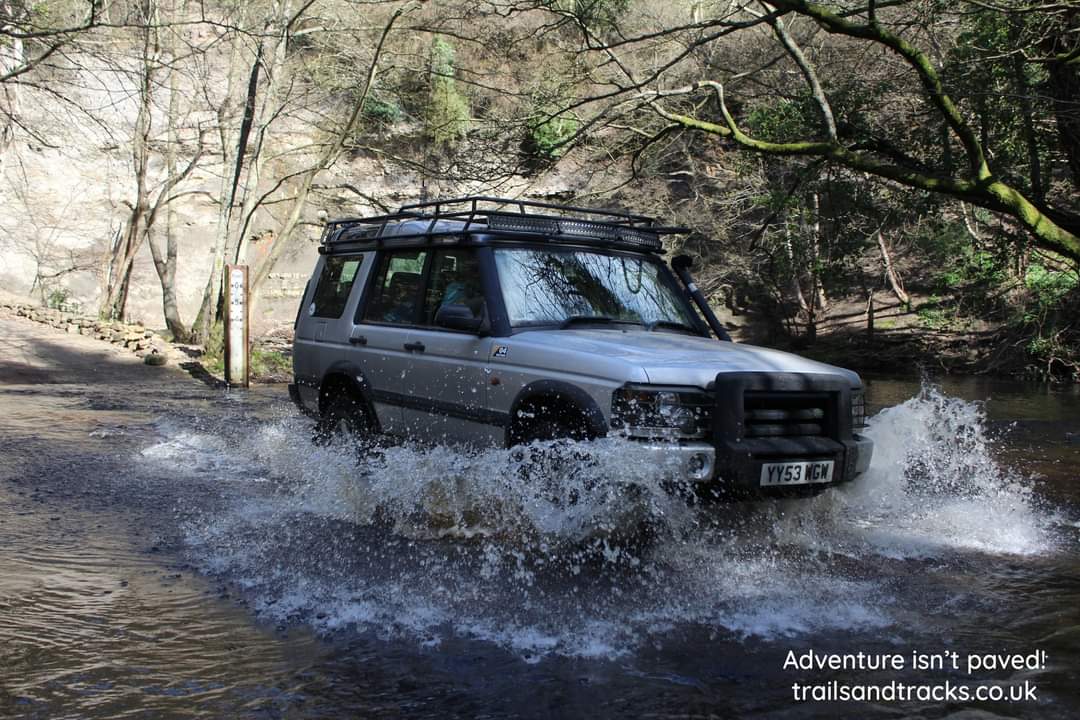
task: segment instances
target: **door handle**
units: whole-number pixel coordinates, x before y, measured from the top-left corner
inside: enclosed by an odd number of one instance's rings
[[[406,351],[411,352],[424,352],[425,346],[423,343],[418,341],[418,342],[405,343],[403,346]]]
[[[364,336],[357,336],[351,337],[349,339],[350,344],[357,345],[367,345],[367,338]]]

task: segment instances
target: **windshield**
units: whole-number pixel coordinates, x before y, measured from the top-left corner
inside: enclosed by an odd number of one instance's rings
[[[534,325],[567,325],[575,321],[622,322],[670,328],[684,327],[697,333],[698,328],[687,305],[660,264],[647,258],[609,254],[593,251],[564,249],[500,248],[495,250],[495,259],[510,324],[515,327]]]

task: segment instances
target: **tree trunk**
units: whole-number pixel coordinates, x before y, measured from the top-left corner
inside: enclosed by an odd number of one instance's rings
[[[250,161],[248,175],[245,179],[239,229],[235,234],[235,240],[226,254],[235,263],[241,263],[245,255],[245,242],[250,233],[251,223],[262,202],[259,190],[263,166],[263,151],[271,125],[285,99],[279,98],[282,79],[285,74],[285,64],[289,35],[283,23],[292,13],[291,1],[282,5],[281,17],[283,27],[274,45],[267,54],[265,64],[270,68],[258,117],[254,119],[254,142],[249,153]]]
[[[893,292],[901,303],[908,309],[910,309],[911,301],[910,296],[906,291],[901,277],[894,267],[891,254],[885,241],[883,233],[879,230],[877,234],[877,241],[884,262],[886,279]]]
[[[817,309],[823,313],[828,311],[828,301],[821,278],[821,226],[820,201],[819,194],[814,192],[812,205],[814,216],[811,238],[812,261],[811,266],[811,275],[814,301]]]
[[[292,15],[292,0],[280,0],[265,21],[264,37],[273,35],[278,38],[267,58],[262,39],[254,50],[254,60],[249,64],[244,64],[240,43],[234,43],[230,64],[227,99],[219,112],[223,166],[220,207],[210,274],[193,328],[196,340],[203,341],[208,337],[211,325],[219,318],[224,280],[224,266],[230,258],[236,263],[240,255],[243,235],[253,210],[247,210],[248,199],[257,193],[260,161],[269,126],[277,118],[279,106],[273,103],[276,92],[270,91],[280,80],[280,73],[271,73],[260,104],[259,74],[264,64],[280,70],[285,55],[290,27],[299,17]],[[242,225],[238,228],[234,221],[237,201],[245,205],[241,213]],[[249,150],[248,144],[254,126],[256,141],[255,146]],[[241,87],[244,92],[242,103],[239,94]],[[259,117],[258,123],[254,124],[256,113]]]
[[[175,119],[180,115],[179,100],[180,95],[175,66],[177,54],[175,34],[169,33],[169,97],[167,123],[166,166],[167,178],[155,207],[166,204],[165,232],[166,250],[164,257],[152,236],[152,218],[148,224],[146,241],[149,246],[162,291],[162,305],[165,322],[174,340],[178,342],[189,342],[191,333],[182,320],[177,299],[176,280],[178,245],[176,234],[176,214],[173,204],[168,201],[167,195],[182,176],[177,167],[177,152],[179,141]],[[177,18],[176,7],[173,1],[170,14],[173,19]]]
[[[152,128],[152,96],[154,84],[153,76],[158,52],[156,33],[153,29],[157,8],[152,0],[145,0],[139,8],[142,13],[142,53],[139,80],[138,110],[132,140],[132,158],[136,183],[135,198],[127,224],[128,228],[126,239],[118,253],[114,253],[109,275],[111,281],[101,313],[112,319],[124,319],[133,263],[147,230],[145,223],[149,202],[147,187],[147,178],[149,159],[149,140]]]
[[[142,240],[142,219],[145,208],[136,205],[128,219],[127,229],[121,242],[117,245],[110,261],[109,282],[106,289],[105,298],[99,313],[103,318],[113,320],[123,320],[126,312],[126,303],[134,259]]]
[[[1080,189],[1080,63],[1075,58],[1071,62],[1060,60],[1047,65],[1049,76],[1046,87],[1052,99],[1059,138],[1074,184]],[[1046,55],[1063,55],[1074,49],[1077,23],[1080,18],[1080,11],[1073,10],[1062,16],[1057,32],[1048,34],[1041,46]]]
[[[809,304],[802,290],[799,274],[796,264],[795,256],[789,227],[785,225],[785,237],[784,244],[790,268],[792,293],[796,299],[799,309],[806,314],[810,312]]]
[[[220,186],[220,202],[209,273],[200,304],[192,329],[192,339],[197,342],[205,342],[217,312],[220,296],[225,254],[234,200],[231,196],[233,179],[244,161],[237,155],[238,127],[237,119],[239,106],[238,89],[244,68],[243,45],[239,38],[232,43],[225,97],[218,111],[218,126],[222,160],[222,176]],[[243,13],[245,6],[239,5],[239,12]]]
[[[411,10],[414,6],[402,6],[395,11],[383,29],[373,54],[365,80],[363,91],[352,107],[349,116],[334,135],[315,165],[305,173],[289,213],[268,253],[252,275],[249,290],[253,309],[259,298],[257,292],[288,245],[292,236],[301,219],[303,210],[317,175],[333,166],[340,156],[348,139],[354,131],[375,79],[384,44],[392,28],[401,15]]]

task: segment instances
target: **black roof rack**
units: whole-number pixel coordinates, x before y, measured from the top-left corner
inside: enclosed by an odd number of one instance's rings
[[[601,210],[534,201],[483,196],[468,196],[457,198],[402,205],[396,213],[364,218],[346,218],[328,222],[323,237],[323,253],[340,244],[377,243],[385,238],[409,239],[440,235],[453,235],[480,231],[497,233],[502,235],[541,236],[549,242],[619,246],[653,252],[663,252],[660,235],[686,233],[686,229],[660,226],[653,217],[612,210]],[[427,222],[425,227],[404,233],[396,231],[398,224],[409,220]],[[356,226],[363,227],[360,232],[344,232]],[[451,230],[439,222],[455,222]]]

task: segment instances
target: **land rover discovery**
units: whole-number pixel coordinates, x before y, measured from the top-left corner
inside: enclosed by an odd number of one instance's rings
[[[644,216],[500,198],[470,197],[405,206],[390,215],[332,221],[325,227],[318,260],[302,300],[295,327],[293,401],[328,427],[340,427],[360,436],[380,434],[428,441],[506,446],[556,438],[592,439],[618,433],[675,461],[680,479],[720,492],[798,487],[817,489],[854,479],[869,467],[873,443],[857,433],[864,425],[863,388],[857,373],[779,351],[733,342],[690,277],[688,257],[678,256],[665,265],[661,236],[681,231]]]

